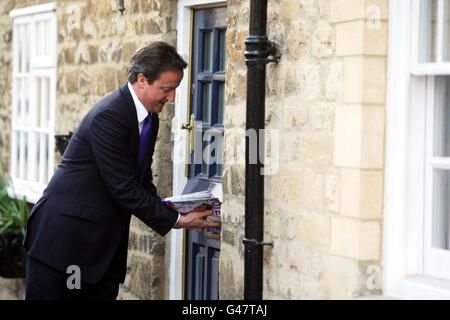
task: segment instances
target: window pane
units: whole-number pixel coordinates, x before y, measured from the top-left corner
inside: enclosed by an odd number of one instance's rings
[[[20,96],[19,118],[19,122],[22,126],[24,124],[26,112],[26,99],[27,101],[25,94],[26,96],[26,82],[25,78],[21,78],[21,91],[19,92]]]
[[[40,80],[40,100],[39,100],[41,116],[40,126],[43,128],[48,128],[49,124],[49,92],[50,87],[49,84],[49,78],[43,76]]]
[[[433,156],[438,157],[450,157],[450,83],[450,76],[442,76],[440,77],[436,77],[435,88],[434,130],[433,152]]]
[[[223,135],[221,134],[217,139],[216,160],[217,165],[216,174],[217,177],[222,177],[223,161]]]
[[[44,48],[43,52],[46,56],[50,55],[50,21],[48,20],[47,19],[44,23],[44,27],[43,42]]]
[[[31,112],[30,107],[30,82],[29,78],[25,78],[27,79],[24,79],[24,111],[24,117],[25,125],[29,126],[31,124],[30,121],[31,120],[30,116]]]
[[[15,110],[15,117],[13,120],[14,123],[17,124],[19,123],[19,119],[21,111],[21,98],[22,82],[21,78],[16,78],[14,79],[15,83],[15,90],[14,95],[16,99],[15,101],[16,101],[14,106]]]
[[[38,56],[42,56],[43,54],[44,41],[46,41],[43,39],[44,31],[44,22],[42,21],[38,21],[36,26],[37,30],[37,46],[36,55]]]
[[[224,72],[226,68],[227,59],[226,52],[226,30],[220,30],[219,33],[219,44],[220,46],[219,50],[220,54],[219,71],[223,71]]]
[[[202,121],[205,123],[211,123],[211,96],[212,84],[210,83],[203,83],[202,86],[202,91],[203,89],[202,96],[203,96],[202,103],[203,107],[202,108]]]
[[[438,5],[438,0],[426,1],[421,1],[420,14],[420,26],[419,49],[419,62],[425,63],[428,62],[436,62],[436,47],[437,23],[438,11],[437,13]]]
[[[35,77],[36,91],[36,97],[35,95],[36,103],[35,102],[36,109],[36,121],[37,127],[41,127],[42,125],[41,115],[42,111],[41,100],[41,78],[37,77],[36,79]]]
[[[218,124],[222,124],[224,123],[223,119],[224,113],[224,106],[225,90],[225,86],[224,82],[220,82],[219,84],[218,82],[218,121],[217,119]]]
[[[41,165],[40,160],[41,139],[41,136],[42,134],[36,132],[35,135],[36,150],[35,153],[35,160],[36,166],[34,172],[33,181],[39,182],[39,169]]]
[[[24,132],[20,132],[20,138],[19,163],[19,176],[22,180],[27,178],[28,156],[28,133]]]
[[[48,162],[49,156],[48,151],[49,153],[48,146],[48,135],[46,134],[41,134],[40,136],[39,153],[39,181],[42,183],[47,183],[48,181]]]
[[[12,145],[14,149],[12,150],[13,154],[12,162],[13,160],[14,162],[13,166],[15,170],[13,172],[13,177],[19,177],[19,173],[20,169],[19,167],[20,151],[20,132],[16,131],[13,133],[14,139]]]
[[[450,194],[449,183],[450,175],[448,170],[434,169],[434,182],[433,187],[434,191],[433,196],[433,205],[432,228],[432,246],[434,247],[449,250],[449,215],[450,209],[449,204]]]
[[[208,152],[205,152],[205,150],[209,144],[211,142],[207,141],[203,141],[202,144],[202,157],[201,174],[202,174],[206,176],[209,176],[209,165],[204,161],[207,160],[209,161],[209,157]]]
[[[203,55],[204,59],[203,64],[203,71],[210,72],[212,72],[213,60],[213,33],[211,32],[204,32],[204,36],[203,51],[204,49]]]
[[[443,50],[443,60],[446,61],[450,61],[450,1],[446,0],[448,1],[445,1],[444,20],[444,24],[443,45],[444,46]]]

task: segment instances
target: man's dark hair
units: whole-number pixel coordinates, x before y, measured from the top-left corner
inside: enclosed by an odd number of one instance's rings
[[[128,73],[128,79],[131,84],[135,83],[139,74],[142,73],[147,79],[150,84],[159,78],[161,73],[170,70],[182,70],[186,68],[187,64],[180,55],[179,55],[174,47],[164,42],[160,41],[158,42],[154,42],[145,47],[138,49],[131,60],[130,67]]]

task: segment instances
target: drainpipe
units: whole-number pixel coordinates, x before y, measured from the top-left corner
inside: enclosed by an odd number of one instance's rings
[[[245,246],[244,267],[244,300],[262,300],[263,278],[263,247],[272,243],[263,243],[264,225],[264,176],[262,172],[264,157],[264,135],[265,121],[265,96],[266,64],[270,62],[277,62],[279,58],[275,44],[269,41],[266,34],[267,16],[267,0],[251,0],[249,36],[245,39],[246,49],[245,54],[247,69],[246,134],[245,199],[245,236],[243,242]],[[256,143],[251,139],[252,133],[256,133]],[[273,55],[273,59],[267,58]]]

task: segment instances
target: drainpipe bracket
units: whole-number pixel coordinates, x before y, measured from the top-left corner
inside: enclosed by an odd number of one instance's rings
[[[271,60],[270,58],[267,58],[266,60],[266,64],[273,62],[277,63],[280,61],[281,57],[281,53],[279,47],[280,46],[276,43],[271,41],[268,41],[268,46],[266,52],[266,57],[272,56]]]
[[[260,242],[254,239],[250,239],[244,238],[242,242],[243,242],[244,245],[259,246],[269,246],[273,247],[274,246],[273,242]]]
[[[281,55],[278,44],[267,39],[267,36],[255,35],[250,35],[245,39],[246,49],[244,53],[246,65],[259,65],[263,66],[271,62],[279,62]],[[267,58],[271,56],[273,58]]]

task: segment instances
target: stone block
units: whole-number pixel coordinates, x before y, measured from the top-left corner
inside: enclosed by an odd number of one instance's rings
[[[360,261],[376,261],[380,259],[381,232],[380,223],[377,221],[361,221],[357,219],[348,218],[340,216],[331,217],[331,247],[330,252],[335,255],[356,259]]]
[[[336,108],[335,116],[334,139],[334,164],[337,166],[359,168],[382,169],[384,164],[384,145],[385,109],[380,106],[344,105]]]
[[[341,171],[341,183],[340,187],[341,193],[341,214],[347,216],[365,219],[382,219],[383,195],[383,171],[379,170],[373,171],[353,169],[343,169]]]
[[[65,85],[65,92],[70,93],[77,93],[78,91],[78,77],[79,71],[77,70],[73,70],[71,71],[67,71],[64,73]]]
[[[219,281],[221,285],[220,290],[220,299],[223,300],[238,299],[242,299],[243,297],[244,290],[243,286],[244,282],[244,268],[243,253],[237,252],[236,247],[229,245],[223,242],[221,247],[221,258],[219,264]],[[227,259],[222,258],[223,257],[230,257]]]
[[[139,299],[150,300],[164,299],[164,258],[158,259],[154,257],[145,257],[134,253],[130,253],[129,264],[130,272],[128,276],[129,278],[129,284],[131,293],[138,297]]]
[[[296,60],[302,56],[308,53],[309,43],[310,43],[309,39],[310,37],[304,22],[302,21],[294,21],[290,24],[290,28],[287,37],[287,48],[290,55]]]
[[[330,133],[322,131],[313,132],[309,132],[303,129],[300,135],[300,163],[305,165],[326,166],[330,165],[333,161],[333,135]]]
[[[25,296],[25,290],[26,286],[25,282],[25,278],[12,279],[8,278],[4,278],[0,277],[0,300],[24,300]]]
[[[302,212],[298,220],[298,240],[317,249],[328,251],[330,243],[330,224],[331,220],[326,214],[306,211],[308,212]]]
[[[341,191],[340,184],[339,182],[340,178],[337,174],[333,174],[329,173],[331,174],[326,174],[325,181],[325,194],[326,208],[328,211],[335,212],[339,212],[340,208],[340,197]]]
[[[230,167],[231,182],[231,194],[239,196],[243,196],[245,193],[245,165],[239,164],[238,165],[234,165]]]
[[[304,59],[298,64],[296,73],[297,79],[297,85],[299,94],[302,96],[304,101],[314,101],[318,99],[321,95],[322,90],[321,75],[321,71],[320,64],[316,61],[312,59]]]
[[[247,96],[247,74],[246,70],[241,70],[243,71],[239,71],[237,75],[237,82],[239,85],[237,89],[237,91],[239,99],[245,100]]]
[[[338,22],[347,21],[370,18],[388,19],[388,0],[330,0],[330,12],[331,22]]]
[[[301,96],[297,95],[286,97],[282,109],[278,109],[282,114],[281,116],[282,122],[281,122],[284,129],[302,129],[308,121],[308,110],[301,102]]]
[[[307,129],[317,133],[321,132],[328,134],[333,135],[334,121],[334,115],[336,104],[327,102],[320,102],[312,104],[308,104],[308,116]]]
[[[325,204],[325,175],[318,170],[307,168],[303,168],[301,175],[301,182],[300,191],[297,196],[301,202],[302,207],[310,211],[314,211],[319,212],[323,211]]]
[[[315,30],[312,37],[312,53],[315,57],[320,58],[325,58],[329,57],[334,53],[335,45],[335,30],[331,27],[329,23],[321,20],[319,21]]]
[[[357,261],[347,258],[330,255],[323,259],[324,261],[322,279],[322,283],[326,298],[331,300],[340,299],[351,299],[359,295],[358,293],[359,285],[359,265]]]
[[[288,19],[286,20],[294,19],[299,16],[299,7],[298,0],[284,0],[281,2],[279,14],[280,19]]]
[[[225,89],[225,102],[227,106],[229,105],[232,99],[236,94],[235,86],[236,82],[235,72],[235,68],[232,63],[228,63],[226,70]],[[226,117],[227,109],[229,108],[226,108],[225,109],[225,115]],[[230,122],[225,122],[228,123]]]
[[[319,4],[318,0],[299,0],[299,5],[301,13],[302,12],[308,17],[312,19],[317,19],[319,11]]]
[[[245,44],[245,40],[248,35],[248,30],[230,30],[226,32],[226,40],[227,54],[230,61],[244,61],[245,57],[244,58]]]
[[[382,57],[373,57],[354,56],[344,58],[344,103],[369,103],[384,104],[385,102],[386,88],[386,58]]]
[[[63,49],[64,59],[65,63],[68,64],[73,64],[75,61],[75,47],[66,47]]]
[[[278,64],[269,64],[266,68],[266,90],[270,95],[275,96],[283,96],[285,88],[284,86],[286,81],[285,79],[286,75],[282,66],[284,64],[282,63]]]
[[[357,20],[353,21],[336,24],[336,56],[361,55],[365,54],[368,55],[387,55],[387,45],[388,41],[387,36],[387,22],[383,21],[379,21],[379,27],[375,28],[373,27],[364,20]]]
[[[285,166],[296,164],[298,165],[302,156],[302,151],[300,141],[301,137],[302,138],[300,129],[295,129],[280,130],[279,135],[280,139],[279,140],[280,147],[279,160],[280,166],[287,165]]]
[[[326,99],[330,101],[342,101],[343,96],[343,92],[344,84],[343,86],[344,72],[344,65],[343,61],[339,60],[334,60],[328,64],[326,74],[326,78],[324,88],[324,94]]]

